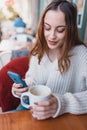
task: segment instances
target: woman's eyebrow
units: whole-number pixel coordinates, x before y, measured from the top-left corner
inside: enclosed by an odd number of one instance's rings
[[[68,27],[65,25],[58,25],[57,28],[60,27]],[[45,22],[43,23],[49,26],[51,26],[51,25]]]
[[[57,28],[62,27],[68,27],[65,25],[58,25]]]
[[[43,23],[50,26],[50,24],[49,24],[45,22]]]

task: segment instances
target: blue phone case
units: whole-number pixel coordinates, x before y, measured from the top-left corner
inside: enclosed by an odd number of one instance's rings
[[[19,84],[19,83],[23,85],[23,87],[28,87],[26,83],[24,82],[26,81],[23,81],[20,75],[16,73],[9,71],[7,73],[12,80],[16,83]]]

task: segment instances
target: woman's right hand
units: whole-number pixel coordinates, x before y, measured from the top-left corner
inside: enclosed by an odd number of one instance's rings
[[[22,93],[28,91],[29,88],[28,87],[24,88],[23,89],[22,84],[19,84],[13,83],[12,88],[12,92],[19,97],[20,97]]]

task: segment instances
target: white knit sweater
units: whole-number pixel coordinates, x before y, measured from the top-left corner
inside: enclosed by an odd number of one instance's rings
[[[26,76],[25,80],[28,85],[31,86],[34,84],[41,84],[49,86],[51,88],[52,92],[56,97],[58,101],[58,109],[54,117],[61,115],[64,113],[68,113],[79,114],[87,113],[87,48],[82,45],[75,47],[69,53],[73,55],[70,58],[71,63],[70,67],[66,73],[62,75],[61,74],[58,69],[58,63],[57,59],[53,62],[51,62],[46,54],[44,56],[41,61],[40,65],[38,64],[38,60],[36,56],[34,56],[31,58],[30,67],[26,74]]]

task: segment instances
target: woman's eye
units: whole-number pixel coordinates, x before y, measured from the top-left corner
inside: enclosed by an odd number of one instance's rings
[[[65,30],[65,28],[59,28],[56,30],[60,33],[63,33]]]
[[[46,30],[50,30],[50,27],[46,26],[44,26],[45,31]]]

